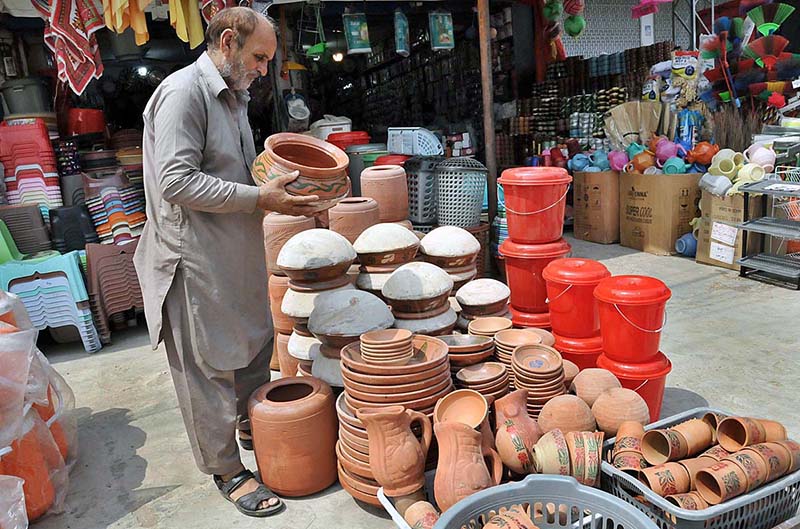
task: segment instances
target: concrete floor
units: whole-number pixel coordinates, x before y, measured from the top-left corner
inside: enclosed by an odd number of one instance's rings
[[[44,352],[71,385],[76,395],[79,430],[80,457],[73,471],[64,514],[50,516],[35,525],[38,529],[153,528],[258,528],[327,529],[345,527],[356,529],[388,529],[394,526],[383,511],[358,504],[337,485],[314,497],[287,501],[288,507],[282,515],[264,520],[243,517],[219,495],[209,478],[196,470],[182,424],[163,350],[151,351],[143,327],[114,335],[114,344],[91,356],[74,344],[47,347]],[[664,280],[673,291],[662,347],[673,363],[662,414],[666,416],[692,407],[709,405],[733,412],[782,421],[793,435],[800,436],[800,421],[793,398],[800,373],[796,355],[800,342],[795,325],[800,321],[799,293],[740,278],[732,271],[696,264],[690,259],[651,256],[614,245],[605,246],[571,240],[574,255],[602,260],[613,273],[648,274]],[[248,453],[248,465],[254,469],[254,461]]]

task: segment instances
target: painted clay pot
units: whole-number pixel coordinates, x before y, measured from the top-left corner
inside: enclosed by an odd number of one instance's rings
[[[366,229],[373,225],[379,223],[379,210],[377,202],[370,198],[366,197],[352,197],[343,199],[335,206],[328,211],[329,219],[329,229],[338,233],[344,236],[353,244],[360,234]]]
[[[699,471],[696,476],[697,491],[709,505],[717,505],[727,500],[745,493],[748,486],[748,480],[747,475],[741,467],[732,461],[725,460],[710,467]]]
[[[586,486],[597,487],[599,484],[600,476],[601,472],[602,452],[604,436],[604,432],[581,432],[584,441],[585,449],[585,470],[583,482]]]
[[[405,512],[404,518],[412,529],[432,529],[440,517],[439,513],[433,505],[425,501],[418,501],[410,506]]]
[[[293,216],[271,212],[264,216],[263,224],[265,252],[267,263],[267,271],[271,274],[284,275],[284,272],[277,266],[277,259],[280,251],[283,246],[290,238],[296,234],[306,230],[315,228],[315,221],[313,217]]]
[[[690,479],[687,470],[681,465],[674,462],[642,469],[641,474],[641,480],[656,494],[663,497],[671,495],[687,493],[690,489]]]
[[[285,334],[291,334],[294,324],[294,320],[283,312],[281,308],[283,300],[289,288],[289,281],[288,277],[280,275],[270,275],[268,285],[270,301],[270,308],[273,324],[275,331]]]
[[[562,395],[553,398],[546,403],[539,414],[538,422],[544,433],[558,428],[564,433],[575,432],[594,431],[596,426],[595,420],[589,407],[582,399],[573,395]]]
[[[731,461],[738,465],[747,475],[747,492],[754,490],[764,484],[769,476],[769,467],[762,457],[751,452],[744,451],[740,451],[726,458],[725,461]]]
[[[703,469],[709,467],[717,463],[714,459],[707,457],[697,457],[699,458],[684,459],[678,462],[688,471],[690,482],[690,490],[696,490],[696,473]]]
[[[570,456],[570,460],[571,474],[579,483],[584,484],[584,479],[586,472],[586,461],[587,451],[582,432],[568,432],[565,436]]]
[[[633,451],[620,451],[615,454],[612,460],[612,465],[622,471],[631,473],[637,477],[640,470],[647,467],[648,465],[641,454],[641,452]]]
[[[677,461],[684,458],[688,455],[688,443],[681,433],[671,429],[665,429],[663,430],[652,430],[645,432],[642,441],[642,454],[649,464],[654,465],[660,465],[672,461]]]
[[[442,226],[431,231],[421,240],[420,252],[424,260],[442,268],[452,268],[463,267],[474,264],[480,251],[480,244],[476,238],[465,229],[453,226]]]
[[[406,174],[403,168],[397,165],[386,165],[382,166],[373,166],[366,169],[360,175],[361,195],[375,199],[379,203],[380,222],[398,222],[408,219],[408,188]]]
[[[434,493],[437,505],[443,512],[462,499],[474,493],[499,484],[503,471],[502,461],[494,451],[485,451],[482,445],[482,434],[469,426],[458,422],[450,421],[433,424],[439,450],[438,464],[434,484]],[[485,458],[491,460],[488,468]]]
[[[705,457],[720,461],[731,454],[719,445],[715,445],[710,448],[701,454],[700,457]]]
[[[692,419],[674,426],[672,429],[682,434],[688,445],[688,455],[692,456],[704,451],[713,445],[713,432],[710,426],[704,421],[700,419]]]
[[[604,431],[607,436],[614,437],[621,423],[628,421],[635,421],[644,424],[648,423],[650,414],[647,404],[641,396],[632,390],[623,388],[612,388],[603,392],[595,401],[592,407],[592,412],[600,429]]]
[[[717,432],[718,424],[728,416],[726,415],[714,412],[707,412],[701,419],[712,428],[712,442],[717,444]]]
[[[425,464],[432,437],[432,429],[430,421],[424,414],[411,410],[406,410],[402,405],[378,408],[363,408],[357,411],[357,416],[366,426],[369,439],[369,461],[376,480],[383,486],[387,496],[402,496],[410,494],[425,487]],[[423,439],[421,444],[411,431],[412,423],[418,423],[422,430]]]
[[[696,492],[689,492],[682,494],[678,494],[666,496],[666,500],[682,509],[694,511],[701,510],[708,508],[709,506],[705,500]]]
[[[262,184],[293,171],[299,171],[300,175],[296,180],[286,185],[286,190],[289,194],[306,196],[315,195],[324,200],[343,198],[349,193],[349,181],[347,177],[347,169],[349,165],[349,159],[343,151],[334,145],[310,136],[290,133],[279,133],[266,138],[264,146],[265,150],[254,160],[252,168],[253,179],[258,183]]]
[[[800,444],[795,441],[786,439],[788,440],[784,440],[776,441],[776,443],[786,449],[790,453],[791,457],[791,463],[787,473],[791,473],[794,472],[800,468]]]
[[[333,392],[328,384],[312,377],[288,377],[263,385],[251,395],[248,406],[257,465],[263,483],[278,494],[291,497],[310,495],[325,489],[337,480],[337,465],[335,447],[337,439],[337,421]],[[298,472],[304,469],[314,469],[314,472]]]
[[[550,474],[563,475],[567,476],[571,474],[569,450],[564,434],[558,429],[546,433],[538,441],[534,448],[534,459],[536,463],[537,471],[544,474]]]
[[[533,449],[542,434],[541,429],[536,421],[529,416],[526,408],[528,391],[524,389],[519,389],[495,401],[496,427],[495,444],[503,462],[509,469],[518,474],[527,474],[535,471],[533,459]]]
[[[643,424],[635,421],[625,421],[619,425],[613,450],[614,453],[625,451],[633,451],[641,453],[642,449],[642,439],[644,435],[644,429]]]
[[[605,391],[612,388],[622,388],[621,383],[613,373],[604,369],[596,368],[589,368],[580,371],[573,381],[571,387],[572,392],[585,401],[587,405],[591,407],[599,396]]]
[[[773,481],[781,477],[787,473],[792,464],[791,454],[785,447],[777,443],[760,443],[749,447],[742,451],[757,454],[763,459],[768,468],[767,482]]]
[[[485,525],[483,525],[483,529],[507,529],[511,528],[518,529],[537,529],[537,527],[528,515],[523,509],[516,507],[495,515],[491,517]]]
[[[772,442],[786,439],[786,430],[781,424],[773,421],[743,417],[727,417],[719,423],[717,431],[718,443],[729,452],[735,452],[750,445],[766,442]]]

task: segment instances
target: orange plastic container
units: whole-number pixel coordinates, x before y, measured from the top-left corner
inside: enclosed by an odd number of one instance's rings
[[[563,358],[576,364],[580,370],[597,367],[597,360],[603,352],[602,345],[602,336],[598,336],[587,338],[573,338],[561,336],[553,331],[555,341],[554,348],[560,352]]]
[[[25,496],[26,511],[29,521],[33,521],[44,515],[53,504],[55,497],[55,489],[50,478],[51,468],[48,461],[46,452],[47,448],[42,446],[37,437],[37,429],[33,427],[19,439],[12,443],[10,453],[2,457],[2,466],[5,474],[15,476],[24,480],[23,489]]]
[[[597,305],[594,295],[594,290],[601,280],[612,275],[602,263],[593,260],[577,258],[556,259],[549,263],[543,272],[547,291],[551,325],[554,333],[567,337],[586,338],[598,336],[600,331],[600,323]]]
[[[556,241],[562,237],[567,194],[572,178],[564,169],[553,167],[520,167],[505,170],[498,181],[503,187],[509,235],[510,239],[518,243],[533,244],[542,244]]]
[[[511,290],[510,301],[513,308],[520,312],[536,314],[548,313],[546,284],[542,274],[545,267],[555,260],[565,257],[571,250],[570,245],[563,239],[545,244],[524,244],[508,239],[501,244],[499,250],[501,255],[505,258],[507,283]]]

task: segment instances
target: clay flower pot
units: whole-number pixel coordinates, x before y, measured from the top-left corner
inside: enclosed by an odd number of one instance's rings
[[[338,278],[345,275],[356,257],[356,253],[349,241],[339,234],[328,230],[315,228],[301,232],[291,237],[281,249],[276,262],[283,272],[294,281],[303,282],[322,282]]]
[[[688,456],[688,443],[681,433],[672,429],[665,430],[652,430],[645,432],[642,441],[642,454],[649,464],[654,465],[660,465],[672,461],[677,461]]]
[[[737,464],[747,475],[747,492],[754,490],[764,484],[769,476],[769,467],[762,457],[752,452],[744,451],[740,451],[726,458],[725,461],[731,461]]]
[[[362,172],[360,177],[361,195],[365,197],[371,197],[379,203],[380,222],[397,222],[406,220],[408,216],[408,188],[406,174],[402,167],[395,165],[370,166]]]
[[[700,419],[690,419],[671,428],[682,434],[688,445],[688,455],[693,456],[709,448],[713,443],[714,432],[709,425],[704,421]]]
[[[690,489],[690,479],[687,470],[680,464],[674,462],[647,468],[641,470],[641,480],[656,494],[663,497],[671,495],[687,493]]]
[[[369,267],[361,271],[374,272],[393,272],[401,265],[413,261],[417,253],[420,243],[419,239],[409,230],[394,223],[379,223],[365,229],[354,242],[354,248],[358,254],[360,265]]]
[[[382,288],[382,292],[384,297],[394,310],[402,312],[422,312],[438,308],[447,303],[448,298],[453,287],[453,283],[447,273],[440,268],[425,262],[414,262],[403,265],[393,272]]]
[[[717,431],[718,443],[729,452],[735,452],[745,447],[760,443],[777,441],[786,439],[786,430],[781,424],[774,421],[741,417],[727,417],[719,423]]]
[[[271,212],[264,216],[263,223],[265,253],[267,262],[267,271],[271,274],[284,275],[284,273],[277,264],[277,258],[282,247],[290,238],[296,234],[306,230],[315,228],[315,221],[313,217],[293,216]]]
[[[570,390],[587,403],[591,407],[599,395],[608,389],[622,387],[621,383],[613,373],[604,369],[596,368],[590,368],[580,371],[573,381]]]
[[[335,206],[328,211],[329,221],[329,229],[346,237],[351,243],[355,243],[360,234],[369,227],[379,223],[379,210],[377,202],[370,198],[366,197],[350,197],[342,200]]]
[[[549,400],[544,406],[538,417],[538,422],[544,433],[559,428],[563,433],[592,431],[596,430],[596,424],[590,408],[583,400],[573,395],[561,395]]]
[[[584,484],[584,479],[586,472],[586,462],[587,448],[584,441],[583,432],[568,432],[565,436],[570,456],[571,474],[579,483]]]
[[[451,226],[443,226],[433,230],[422,239],[420,249],[423,259],[442,268],[451,268],[464,267],[474,264],[480,251],[480,243],[472,234],[462,228]]]
[[[496,423],[495,443],[503,463],[514,472],[518,474],[527,474],[535,471],[533,459],[533,449],[542,435],[541,429],[535,420],[528,415],[526,407],[527,399],[527,390],[521,388],[495,401]]]
[[[438,520],[440,515],[433,505],[425,501],[418,501],[410,506],[405,512],[404,517],[405,521],[413,528],[418,529],[432,529],[435,524]]]
[[[568,476],[571,475],[569,450],[564,435],[561,431],[556,429],[546,433],[539,440],[534,448],[534,459],[536,463],[537,471],[544,474],[552,474]]]
[[[457,390],[440,400],[435,406],[433,419],[434,423],[447,422],[459,422],[475,428],[479,427],[487,415],[488,411],[488,404],[484,396],[476,391],[470,390]]]
[[[715,465],[716,461],[708,457],[697,457],[699,458],[685,459],[678,462],[686,469],[690,478],[690,490],[696,490],[696,473],[703,469]]]
[[[526,512],[519,507],[515,508],[513,507],[503,512],[492,516],[483,527],[483,529],[506,529],[510,528],[521,529],[537,529],[537,527]]]
[[[666,496],[666,500],[682,509],[693,511],[702,510],[709,507],[708,503],[696,492],[690,492],[682,494],[678,494]]]
[[[745,493],[748,486],[748,480],[747,475],[741,467],[732,461],[725,460],[710,467],[699,471],[696,476],[697,491],[709,505],[717,505],[727,500]]]
[[[648,423],[650,414],[647,404],[641,396],[632,390],[623,388],[613,388],[605,391],[596,399],[592,407],[592,412],[600,429],[604,431],[607,436],[611,437],[616,436],[620,424],[626,421],[635,421],[644,424]]]
[[[787,473],[792,465],[792,460],[790,452],[783,446],[777,443],[760,443],[749,447],[742,451],[757,454],[762,458],[767,465],[768,471],[767,482],[770,482],[781,477]]]
[[[642,449],[641,441],[644,434],[644,429],[643,424],[635,421],[625,421],[619,425],[613,450],[614,453],[625,451],[633,451],[641,453]]]

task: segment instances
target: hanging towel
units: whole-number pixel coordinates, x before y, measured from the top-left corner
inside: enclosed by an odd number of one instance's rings
[[[135,34],[135,41],[138,46],[145,44],[149,39],[149,33],[147,27],[144,10],[152,0],[103,0],[103,5],[105,24],[108,28],[119,34],[125,31],[128,27],[132,28]]]
[[[204,33],[198,0],[169,0],[170,22],[175,29],[178,37],[183,41],[189,43],[190,48],[194,49],[204,41]]]

